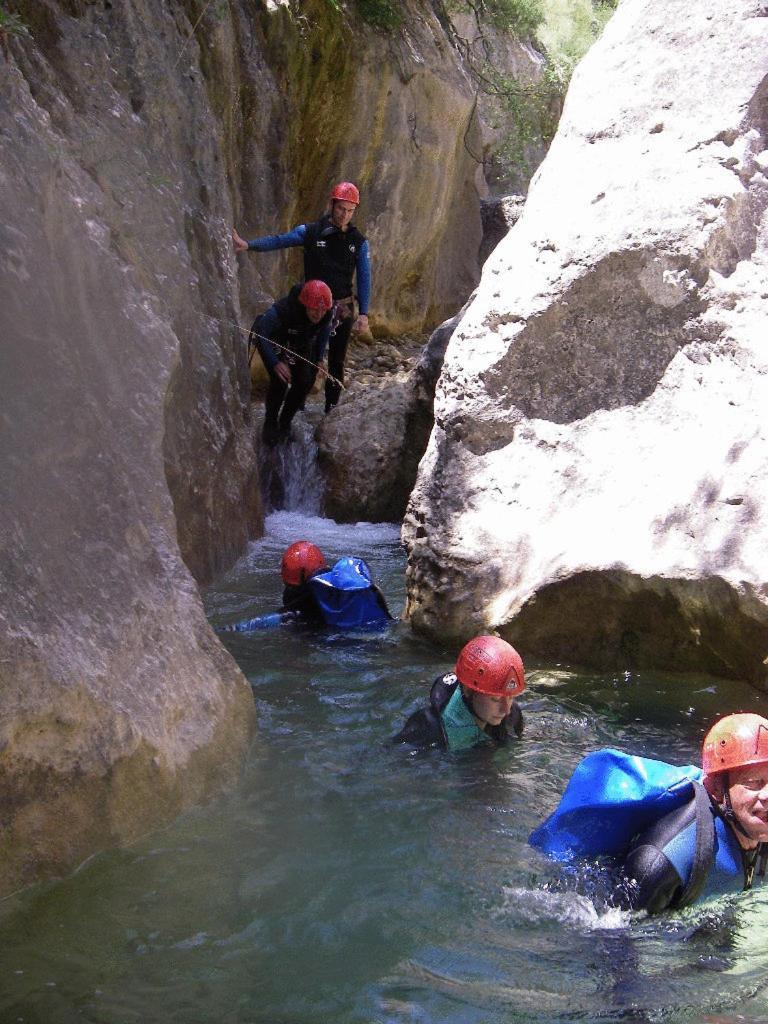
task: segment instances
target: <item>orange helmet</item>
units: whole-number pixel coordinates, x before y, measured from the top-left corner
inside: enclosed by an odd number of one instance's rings
[[[332,308],[333,303],[331,290],[327,284],[319,280],[310,280],[304,284],[299,294],[298,299],[305,307],[313,309],[321,309],[326,311]]]
[[[751,764],[768,763],[768,720],[759,715],[751,713],[730,714],[712,725],[704,740],[702,754],[702,768],[706,776]]]
[[[518,696],[525,688],[524,665],[518,653],[507,641],[495,636],[485,635],[474,638],[464,646],[458,657],[455,669],[455,674],[459,682],[466,687],[491,696]]]
[[[340,200],[350,202],[359,205],[360,201],[359,191],[353,183],[347,181],[336,184],[333,188],[330,194],[331,201]]]
[[[281,572],[283,583],[287,586],[297,586],[303,583],[311,576],[323,569],[328,567],[324,556],[318,547],[309,541],[303,540],[294,543],[287,548],[282,557]]]

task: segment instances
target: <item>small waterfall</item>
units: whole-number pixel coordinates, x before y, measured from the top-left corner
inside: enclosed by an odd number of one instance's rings
[[[323,495],[323,480],[317,463],[317,446],[314,439],[315,425],[300,414],[293,421],[291,439],[282,441],[271,449],[262,443],[260,447],[259,465],[265,509],[269,512],[278,510],[301,511],[311,514],[320,514]]]

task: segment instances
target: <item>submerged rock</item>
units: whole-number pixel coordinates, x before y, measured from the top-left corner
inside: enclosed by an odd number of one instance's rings
[[[404,523],[408,555],[408,612],[416,629],[443,639],[493,627],[526,652],[602,666],[650,666],[740,676],[766,686],[768,639],[768,447],[765,424],[768,378],[765,338],[768,319],[768,179],[768,20],[752,0],[709,0],[693,6],[681,0],[625,0],[574,76],[557,137],[532,184],[522,217],[486,262],[478,294],[450,341],[435,402],[436,422]]]

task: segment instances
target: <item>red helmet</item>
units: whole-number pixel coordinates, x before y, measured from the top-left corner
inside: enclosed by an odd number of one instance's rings
[[[324,556],[318,547],[309,541],[303,540],[291,544],[282,555],[281,572],[283,583],[288,586],[296,586],[302,584],[310,577],[322,569],[327,569],[327,564]]]
[[[730,714],[712,725],[704,740],[702,754],[702,766],[705,776],[752,764],[768,763],[768,720],[760,715],[749,713]]]
[[[330,195],[331,201],[340,200],[350,202],[359,205],[360,199],[358,188],[352,183],[347,181],[336,184],[333,188]]]
[[[326,311],[331,309],[333,304],[332,295],[331,291],[328,285],[319,280],[309,280],[303,286],[298,297],[300,302],[306,307],[312,309],[321,309]]]
[[[478,692],[498,697],[507,696],[516,696],[525,690],[524,666],[518,652],[508,643],[499,637],[484,635],[475,638],[467,643],[459,654],[455,669],[456,677],[461,684]]]

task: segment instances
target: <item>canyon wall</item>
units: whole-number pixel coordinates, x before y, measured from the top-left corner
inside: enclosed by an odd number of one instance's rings
[[[527,654],[607,668],[655,667],[741,677],[763,687],[768,683],[768,562],[766,558],[768,453],[764,411],[768,393],[766,352],[768,232],[768,10],[755,0],[707,0],[693,7],[682,0],[623,0],[600,40],[576,70],[555,141],[531,184],[521,218],[486,263],[477,295],[451,337],[435,401],[435,424],[405,521],[409,588],[408,611],[416,629],[443,639],[495,628]]]

